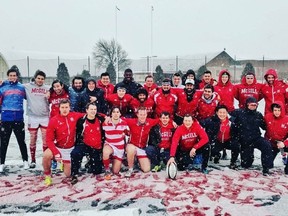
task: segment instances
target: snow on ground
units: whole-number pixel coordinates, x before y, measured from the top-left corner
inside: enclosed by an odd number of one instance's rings
[[[144,174],[139,172],[129,179],[119,176],[114,176],[110,181],[104,180],[103,175],[93,176],[89,174],[82,175],[76,185],[72,186],[62,173],[56,173],[53,177],[53,186],[45,187],[43,183],[41,160],[41,146],[39,142],[37,153],[37,166],[35,170],[22,170],[22,163],[16,140],[13,135],[7,154],[7,172],[0,176],[0,214],[31,215],[110,215],[185,215],[287,215],[288,193],[287,177],[283,173],[284,166],[279,154],[275,162],[275,168],[271,170],[273,174],[265,178],[259,169],[260,159],[259,151],[255,150],[254,170],[232,170],[224,166],[230,163],[227,159],[219,161],[223,166],[217,166],[218,170],[210,167],[210,173],[205,175],[196,171],[188,172],[179,172],[175,181],[166,178],[165,171]],[[29,133],[27,132],[26,142],[29,143]],[[263,103],[260,108],[263,110]]]

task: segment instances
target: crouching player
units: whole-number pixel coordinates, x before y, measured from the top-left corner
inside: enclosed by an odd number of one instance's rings
[[[89,162],[91,165],[89,172],[95,174],[100,174],[102,171],[102,159],[101,161],[102,146],[104,137],[102,134],[102,124],[105,120],[104,117],[97,113],[97,107],[95,103],[91,102],[86,105],[86,115],[82,118],[77,121],[76,130],[76,142],[75,147],[71,153],[71,174],[72,176],[71,180],[71,184],[76,184],[78,181],[77,175],[78,175],[82,160],[85,155],[88,155],[90,159]]]
[[[119,108],[117,107],[112,107],[109,121],[103,123],[103,129],[105,132],[105,142],[103,150],[103,163],[105,171],[105,176],[104,176],[106,180],[110,180],[111,178],[112,173],[118,174],[121,168],[123,156],[124,156],[125,140],[125,136],[128,132],[128,126],[126,122],[119,117],[121,117],[121,113]],[[112,172],[111,171],[109,166],[110,164],[110,160],[111,154],[113,159],[112,166]]]
[[[193,164],[193,158],[198,154],[202,154],[203,161],[202,162],[202,167],[201,171],[205,174],[208,174],[207,168],[209,157],[209,143],[208,145],[209,140],[207,135],[205,131],[198,122],[197,120],[193,119],[190,114],[186,114],[183,120],[183,124],[177,128],[174,134],[172,139],[172,143],[170,153],[170,158],[167,163],[167,166],[176,161],[177,162],[177,166],[180,171],[186,169],[191,164]]]
[[[45,185],[49,187],[52,183],[51,172],[51,160],[56,160],[63,163],[63,170],[65,175],[69,178],[71,171],[71,163],[70,154],[74,147],[74,143],[76,131],[76,123],[79,118],[83,117],[83,113],[70,112],[70,102],[67,98],[60,101],[59,106],[60,113],[51,118],[48,125],[47,129],[46,138],[46,142],[48,146],[43,155],[43,167],[45,179]]]
[[[145,150],[147,155],[151,162],[152,166],[152,172],[157,172],[162,170],[160,169],[164,169],[170,156],[170,149],[172,141],[172,137],[175,130],[172,120],[171,121],[169,112],[165,112],[165,111],[160,114],[160,122],[156,126],[152,127],[151,132],[150,130],[148,145],[146,149]]]
[[[159,121],[159,119],[153,119],[147,118],[147,111],[145,107],[139,107],[137,113],[137,118],[131,119],[125,119],[130,129],[130,142],[127,144],[126,148],[128,167],[129,168],[125,175],[128,178],[132,176],[135,156],[137,156],[138,162],[139,160],[140,167],[143,172],[149,172],[151,167],[151,165],[150,161],[147,156],[145,149],[147,144],[149,133],[151,128],[156,125]]]
[[[283,103],[279,101],[275,101],[277,102],[272,103],[271,107],[272,113],[267,113],[264,118],[266,125],[267,129],[265,134],[265,138],[269,140],[272,146],[273,158],[274,161],[275,159],[280,150],[281,152],[283,157],[283,161],[286,166],[285,167],[284,171],[287,176],[288,174],[288,168],[287,159],[285,155],[288,150],[288,115],[285,115],[285,108]]]

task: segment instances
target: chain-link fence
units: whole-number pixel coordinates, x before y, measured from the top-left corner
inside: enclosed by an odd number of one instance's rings
[[[250,62],[254,67],[258,81],[263,81],[263,77],[267,69],[272,68],[276,69],[281,79],[287,79],[288,60],[283,60],[260,57],[257,59],[249,59],[242,57],[232,57],[224,51],[220,53],[187,56],[176,56],[173,58],[163,58],[159,56],[149,56],[137,59],[132,59],[130,67],[134,72],[134,76],[136,81],[143,83],[146,75],[151,74],[153,70],[155,74],[155,68],[160,65],[165,74],[172,74],[179,71],[184,73],[189,69],[193,69],[196,73],[200,66],[205,65],[212,73],[213,77],[217,79],[219,72],[223,69],[228,69],[232,76],[232,80],[235,82],[239,82],[241,75],[246,63]],[[96,77],[106,70],[105,68],[100,68],[96,67],[95,63],[89,55],[86,59],[66,59],[59,57],[52,59],[35,59],[28,56],[27,58],[15,60],[7,60],[8,66],[17,65],[21,73],[22,77],[30,78],[34,75],[35,71],[39,69],[44,71],[47,75],[47,77],[51,77],[55,78],[56,76],[58,65],[63,62],[68,69],[70,77],[81,74],[83,70],[89,70],[91,75]],[[118,71],[120,81],[123,76],[123,71]],[[2,78],[6,76],[6,70],[2,69]]]

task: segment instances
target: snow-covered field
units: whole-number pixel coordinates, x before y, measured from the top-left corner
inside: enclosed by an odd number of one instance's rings
[[[265,178],[257,167],[260,163],[260,156],[259,151],[255,150],[255,170],[243,170],[235,171],[223,166],[218,166],[219,169],[210,168],[210,173],[205,175],[196,171],[188,172],[179,172],[175,181],[166,178],[165,171],[145,174],[138,172],[130,179],[115,175],[109,182],[100,175],[95,177],[89,174],[82,175],[76,185],[72,186],[62,173],[58,173],[53,176],[53,186],[45,187],[43,183],[41,160],[41,146],[39,142],[37,153],[38,157],[37,169],[33,170],[22,170],[22,161],[14,135],[11,140],[7,155],[7,166],[9,171],[0,176],[0,214],[13,213],[19,215],[121,215],[127,216],[132,215],[244,215],[287,215],[288,195],[288,179],[283,173],[284,166],[279,154],[275,162],[275,168],[271,170],[273,174]],[[229,161],[220,160],[220,164],[228,165]],[[26,140],[29,144],[29,135],[27,131]],[[263,101],[260,105],[260,110],[263,110]]]

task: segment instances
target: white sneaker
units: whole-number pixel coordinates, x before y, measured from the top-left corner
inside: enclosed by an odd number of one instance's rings
[[[133,173],[133,169],[128,169],[128,170],[125,174],[126,179],[127,178],[130,178]]]
[[[5,165],[4,164],[0,164],[0,173],[3,173],[4,171]]]
[[[28,162],[29,161],[24,161],[23,164],[23,169],[25,169],[26,170],[30,168]]]

